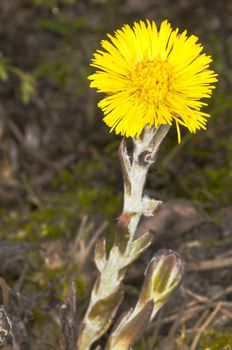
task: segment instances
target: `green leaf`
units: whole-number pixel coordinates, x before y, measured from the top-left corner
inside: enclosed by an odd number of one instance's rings
[[[17,75],[20,80],[20,92],[22,100],[24,104],[28,104],[36,93],[36,81],[32,74],[28,73],[27,73],[16,67],[12,66],[10,66],[10,71],[16,75]]]
[[[72,18],[62,13],[61,13],[52,19],[41,20],[39,23],[40,27],[41,28],[45,30],[49,31],[61,36],[62,37],[69,37],[75,35],[79,30],[81,28],[86,25],[86,20],[84,17],[80,17]]]
[[[1,56],[0,57],[0,79],[3,81],[7,81],[8,79],[8,63],[7,59]]]
[[[129,250],[128,263],[127,265],[131,264],[134,261],[150,246],[154,239],[154,234],[151,232],[146,232],[140,237],[134,241],[131,242],[129,246]]]
[[[20,89],[22,100],[24,104],[28,104],[31,100],[32,98],[35,94],[35,81],[33,77],[31,75],[27,74],[23,74],[21,78],[21,84]]]

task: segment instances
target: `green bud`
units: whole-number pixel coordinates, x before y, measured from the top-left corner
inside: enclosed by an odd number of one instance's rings
[[[149,322],[153,308],[153,302],[149,301],[141,310],[134,314],[134,310],[130,310],[124,314],[121,320],[116,325],[109,338],[106,349],[109,350],[125,350],[129,349],[132,344],[139,338],[147,326]]]
[[[153,311],[151,316],[151,320],[158,311],[167,300],[174,291],[180,284],[182,279],[184,270],[183,266],[183,262],[179,255],[175,252],[171,250],[159,250],[153,257],[145,273],[145,279],[143,287],[137,304],[135,309],[141,309],[149,300],[153,300],[154,304]]]
[[[153,257],[146,271],[144,284],[138,301],[134,309],[130,310],[118,321],[109,338],[107,346],[107,350],[128,350],[141,335],[156,314],[157,312],[168,299],[174,290],[177,288],[181,281],[183,276],[183,263],[179,255],[175,252],[171,250],[160,250]]]

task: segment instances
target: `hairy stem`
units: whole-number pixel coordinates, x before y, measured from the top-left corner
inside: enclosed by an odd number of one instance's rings
[[[160,145],[169,130],[169,126],[163,125],[155,129],[146,127],[142,139],[134,139],[134,148],[131,160],[128,155],[124,139],[122,142],[119,150],[124,182],[124,201],[123,212],[119,219],[116,232],[116,239],[108,257],[106,257],[104,240],[96,246],[95,260],[99,273],[91,295],[91,299],[80,329],[77,350],[88,350],[95,340],[105,333],[110,326],[123,297],[123,288],[122,281],[125,275],[126,267],[141,255],[144,250],[148,248],[151,243],[153,238],[151,234],[147,233],[135,240],[135,233],[140,219],[142,215],[151,216],[156,209],[160,206],[160,202],[143,196],[143,191],[149,167],[153,164]]]

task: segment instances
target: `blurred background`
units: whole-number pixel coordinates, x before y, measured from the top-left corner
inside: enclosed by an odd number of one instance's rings
[[[122,207],[123,186],[117,151],[121,137],[111,134],[103,122],[101,112],[96,106],[100,97],[89,85],[87,77],[93,71],[89,64],[93,53],[99,46],[99,41],[124,24],[147,18],[159,24],[167,18],[173,26],[198,36],[205,49],[214,59],[212,67],[219,75],[219,81],[207,110],[211,115],[207,130],[191,135],[182,128],[182,141],[179,145],[174,127],[163,144],[156,164],[150,171],[146,191],[156,198],[164,201],[165,205],[155,218],[142,222],[140,230],[148,228],[156,232],[156,239],[152,248],[129,270],[127,278],[127,295],[123,308],[133,305],[142,281],[145,267],[153,253],[160,248],[173,248],[182,255],[186,263],[185,282],[174,299],[169,302],[135,349],[186,350],[227,350],[232,349],[232,173],[232,2],[226,0],[30,0],[0,0],[0,246],[0,274],[10,287],[9,310],[15,337],[15,349],[26,350],[67,349],[62,345],[59,309],[70,291],[71,281],[75,281],[78,301],[78,316],[83,315],[95,276],[92,253],[96,238],[104,234],[108,239],[109,247],[112,242],[115,224]]]

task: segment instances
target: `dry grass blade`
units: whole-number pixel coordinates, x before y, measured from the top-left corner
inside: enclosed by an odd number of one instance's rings
[[[84,266],[85,266],[92,251],[93,251],[95,244],[98,239],[103,233],[107,227],[109,222],[105,221],[92,233],[93,229],[94,231],[94,226],[92,222],[88,220],[88,216],[84,216],[81,221],[79,228],[76,235],[76,238],[71,250],[73,255],[74,259],[78,265],[80,271]],[[88,239],[90,235],[92,236],[89,241]]]
[[[71,289],[71,293],[65,304],[61,307],[61,317],[60,315],[61,322],[62,334],[62,338],[61,342],[63,350],[76,350],[77,338],[77,322],[76,301],[76,289],[75,284],[76,283],[72,282]]]
[[[203,323],[197,332],[197,333],[191,345],[190,350],[196,350],[201,337],[205,331],[213,321],[220,310],[222,304],[218,303],[214,310],[212,312]]]
[[[218,260],[205,260],[198,263],[190,263],[186,264],[186,271],[201,271],[208,270],[225,268],[230,267],[232,266],[232,258],[224,258],[226,259]]]
[[[215,300],[217,300],[222,297],[232,293],[232,286],[229,286],[223,290],[219,292],[214,295],[213,295],[212,299]]]
[[[6,307],[7,307],[9,303],[9,298],[10,288],[7,283],[6,283],[4,278],[0,277],[0,281],[1,295],[2,293],[1,297],[2,301],[1,299],[0,304],[3,304],[5,308]]]
[[[185,310],[186,303],[184,302],[181,306],[180,310],[175,320],[170,328],[168,335],[161,343],[160,346],[160,350],[174,350],[175,348],[175,336],[178,328],[181,322],[181,318],[183,317]]]

